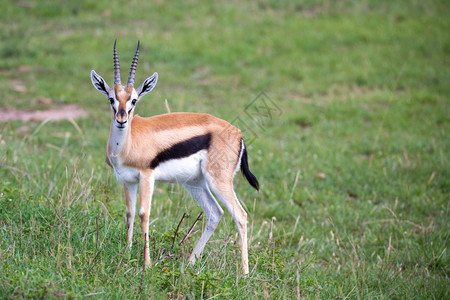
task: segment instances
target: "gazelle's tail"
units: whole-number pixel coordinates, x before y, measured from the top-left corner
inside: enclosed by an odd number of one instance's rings
[[[240,163],[241,170],[245,177],[252,187],[253,187],[257,190],[259,190],[259,183],[255,175],[251,173],[250,169],[249,171],[247,152],[246,147],[244,142],[242,140],[243,150],[243,151],[241,159],[241,165]]]

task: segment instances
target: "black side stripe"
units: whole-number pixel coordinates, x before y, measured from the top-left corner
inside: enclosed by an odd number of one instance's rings
[[[159,164],[172,159],[177,159],[187,157],[200,151],[209,148],[211,140],[211,134],[209,133],[204,135],[194,137],[184,141],[175,144],[169,148],[162,151],[152,160],[150,164],[150,168],[152,169],[156,168]]]

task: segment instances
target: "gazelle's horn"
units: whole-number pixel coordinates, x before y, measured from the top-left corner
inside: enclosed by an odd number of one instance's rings
[[[120,73],[120,69],[119,60],[116,48],[116,44],[117,40],[115,40],[114,47],[114,84],[121,84]]]
[[[132,62],[129,76],[127,84],[129,86],[134,86],[135,75],[137,64],[139,53],[140,42],[138,41],[137,49],[134,57]]]

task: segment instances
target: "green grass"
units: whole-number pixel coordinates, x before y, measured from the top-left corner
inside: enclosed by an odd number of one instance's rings
[[[314,298],[449,299],[449,274],[450,144],[449,140],[450,52],[450,3],[446,1],[302,1],[257,1],[249,4],[241,1],[184,1],[180,3],[128,1],[126,5],[117,1],[3,1],[0,13],[0,104],[1,108],[42,109],[75,102],[89,112],[91,117],[74,122],[0,122],[0,298],[47,298],[59,297],[136,298]],[[89,73],[93,68],[111,84],[113,77],[112,47],[116,37],[124,77],[139,39],[142,45],[136,81],[140,83],[155,71],[159,73],[158,86],[138,104],[138,114],[146,116],[165,113],[164,100],[168,99],[172,111],[206,112],[240,124],[247,140],[254,139],[249,148],[249,164],[262,186],[257,194],[238,173],[236,177],[237,193],[249,215],[250,275],[241,276],[236,230],[228,213],[207,245],[202,260],[190,268],[186,260],[204,225],[203,217],[185,243],[178,245],[201,210],[179,186],[158,183],[152,206],[151,244],[152,266],[142,275],[142,241],[137,217],[133,250],[126,250],[124,193],[104,161],[104,150],[109,129],[109,104],[90,84]],[[280,110],[256,124],[245,111],[262,90]],[[184,212],[190,216],[181,223],[173,248],[174,234]],[[52,105],[39,104],[40,95],[52,99]],[[14,91],[15,84],[26,85],[26,93]]]

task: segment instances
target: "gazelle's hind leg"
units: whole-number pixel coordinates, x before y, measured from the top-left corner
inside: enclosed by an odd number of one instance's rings
[[[184,187],[189,193],[199,204],[202,208],[206,215],[207,220],[205,229],[201,237],[197,243],[189,259],[190,263],[194,264],[196,260],[201,254],[206,244],[215,230],[223,214],[223,210],[217,202],[214,197],[211,193],[204,179],[202,179],[194,183],[187,184],[183,184]]]
[[[235,222],[240,236],[241,244],[241,255],[243,272],[245,275],[249,273],[248,261],[247,230],[247,214],[239,202],[234,191],[232,181],[227,181],[209,180],[208,182],[213,191],[218,198],[231,214]]]

